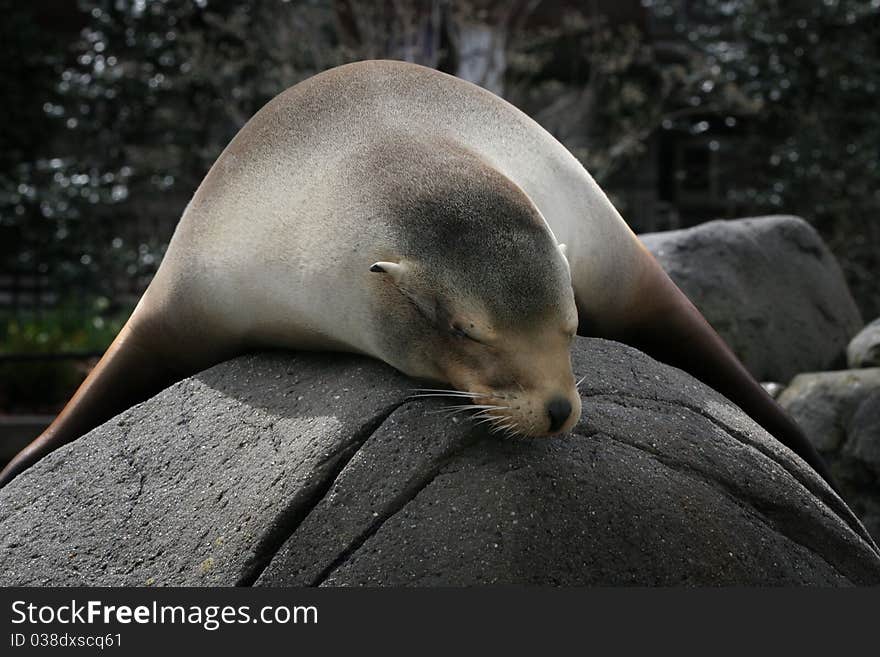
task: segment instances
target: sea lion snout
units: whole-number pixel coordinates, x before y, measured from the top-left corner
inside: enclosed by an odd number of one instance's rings
[[[554,397],[547,405],[547,412],[550,422],[549,430],[552,432],[558,431],[567,421],[570,417],[573,409],[570,401],[563,397]]]
[[[560,393],[552,395],[545,404],[545,414],[547,427],[543,435],[550,436],[570,431],[581,417],[582,407],[580,396],[576,386],[568,393]]]
[[[470,396],[470,400],[479,411],[477,418],[486,421],[493,427],[503,430],[502,433],[514,436],[538,438],[551,436],[569,431],[578,421],[581,415],[581,401],[575,386],[571,391],[563,392],[556,388],[550,393],[543,386],[535,387],[517,385],[515,388],[499,389],[486,388],[481,386],[468,386],[463,394]]]

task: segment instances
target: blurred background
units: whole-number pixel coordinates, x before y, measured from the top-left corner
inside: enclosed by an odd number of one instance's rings
[[[837,256],[865,319],[879,316],[880,212],[880,0],[534,0],[496,1],[222,0],[0,0],[0,90],[4,102],[0,137],[0,417],[34,417],[37,425],[60,408],[124,321],[153,274],[185,204],[222,148],[257,109],[285,88],[331,66],[366,58],[395,58],[431,66],[482,85],[520,107],[562,141],[590,170],[637,232],[685,227],[711,219],[774,213],[800,214],[815,226]]]

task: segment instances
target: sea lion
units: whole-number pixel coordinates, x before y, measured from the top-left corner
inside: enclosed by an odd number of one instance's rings
[[[406,374],[450,386],[500,428],[530,437],[565,432],[579,419],[581,408],[568,350],[575,332],[625,341],[670,364],[684,368],[732,400],[831,482],[821,459],[797,427],[769,397],[645,249],[587,171],[558,141],[517,108],[479,87],[429,68],[393,61],[371,61],[337,67],[302,82],[273,99],[244,126],[213,165],[184,212],[159,269],[122,331],[56,420],[0,473],[0,486],[42,456],[175,381],[242,352],[263,347],[349,351],[379,358]]]

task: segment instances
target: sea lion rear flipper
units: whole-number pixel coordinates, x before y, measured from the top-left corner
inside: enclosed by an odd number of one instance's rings
[[[650,260],[642,270],[636,297],[621,314],[625,319],[606,326],[605,337],[623,341],[668,364],[684,370],[727,397],[776,438],[803,459],[839,494],[838,488],[824,461],[800,428],[751,375],[731,350],[687,297],[674,283],[651,256],[644,252]]]
[[[134,404],[144,400],[169,385],[202,368],[207,363],[198,363],[199,367],[184,366],[174,353],[160,347],[163,343],[155,322],[144,322],[137,310],[62,411],[44,432],[16,455],[0,473],[0,489],[18,474],[54,450],[74,440]]]

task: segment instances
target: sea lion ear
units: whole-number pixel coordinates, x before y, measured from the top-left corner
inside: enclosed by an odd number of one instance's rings
[[[370,271],[376,273],[384,273],[389,275],[396,283],[400,283],[404,276],[407,270],[406,266],[402,263],[398,263],[379,261],[370,266]]]
[[[432,293],[424,288],[424,285],[419,283],[418,278],[410,275],[412,266],[407,260],[402,260],[398,263],[382,261],[376,262],[369,268],[371,272],[387,274],[399,291],[430,321],[436,323],[439,317],[440,305]]]
[[[558,244],[558,249],[565,263],[567,268],[570,273],[570,264],[567,255],[567,246],[563,243]]]

